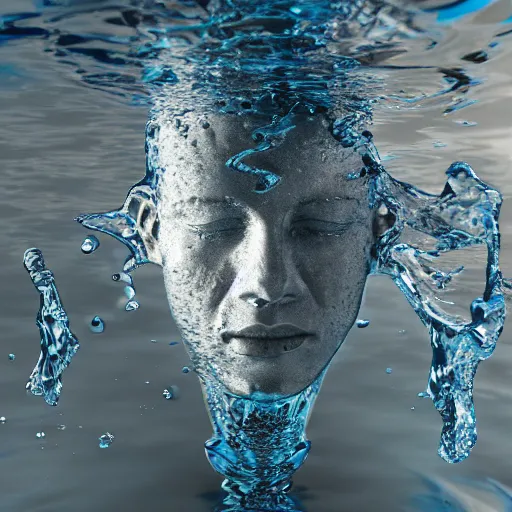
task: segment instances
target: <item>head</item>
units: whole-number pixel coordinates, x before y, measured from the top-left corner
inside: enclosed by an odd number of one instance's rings
[[[361,156],[352,149],[345,149],[330,135],[328,121],[320,116],[295,118],[294,127],[278,148],[250,155],[243,161],[248,165],[273,172],[281,177],[281,182],[267,193],[254,193],[257,177],[225,168],[226,161],[234,155],[254,146],[251,134],[262,122],[250,116],[219,115],[190,124],[185,138],[171,122],[161,122],[154,143],[158,150],[158,164],[163,171],[154,203],[149,205],[156,211],[145,216],[159,218],[158,258],[162,265],[169,304],[190,355],[200,375],[215,377],[236,395],[247,395],[255,391],[288,395],[301,391],[322,372],[345,339],[357,316],[370,266],[372,250],[378,235],[375,211],[368,207],[367,179],[347,180],[347,174],[361,169]]]

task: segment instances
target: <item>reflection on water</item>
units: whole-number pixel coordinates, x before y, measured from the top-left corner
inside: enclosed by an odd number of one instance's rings
[[[204,8],[192,2],[136,2],[122,9],[107,2],[93,10],[88,6],[64,8],[55,1],[33,16],[20,14],[3,18],[5,40],[31,36],[45,39],[46,50],[61,62],[74,68],[82,83],[152,107],[146,129],[146,177],[131,188],[123,207],[106,213],[81,215],[77,219],[83,226],[109,234],[127,246],[131,253],[117,279],[126,283],[127,311],[139,309],[130,272],[148,262],[163,266],[169,302],[197,374],[201,379],[215,434],[205,447],[213,467],[226,477],[224,510],[296,510],[297,504],[286,496],[292,475],[304,461],[310,448],[304,430],[324,372],[356,318],[368,274],[390,275],[430,333],[433,356],[427,391],[443,421],[439,455],[449,463],[464,460],[476,443],[476,426],[472,395],[476,366],[493,352],[506,315],[498,264],[500,193],[479,179],[469,165],[458,161],[448,168],[445,188],[436,196],[393,178],[385,170],[369,128],[376,112],[392,108],[407,111],[438,107],[447,116],[475,103],[468,95],[482,81],[471,74],[475,67],[393,65],[392,59],[418,47],[434,49],[440,33],[427,27],[411,8],[365,2],[218,2]],[[452,313],[451,287],[465,268],[443,265],[445,254],[479,245],[487,250],[485,289],[464,315]],[[428,78],[425,85],[401,88],[400,73],[413,70]],[[463,56],[472,66],[485,62],[495,45]],[[92,12],[101,14],[94,31],[73,30],[88,21]],[[87,238],[84,253],[96,250],[95,237]],[[41,18],[41,28],[26,24],[34,18]],[[302,204],[320,203],[306,211]]]
[[[482,482],[466,479],[458,481],[445,481],[435,478],[429,478],[423,477],[422,479],[428,491],[413,497],[411,510],[419,512],[465,512],[469,511],[488,512],[508,512],[512,505],[512,491],[502,484],[492,479]]]

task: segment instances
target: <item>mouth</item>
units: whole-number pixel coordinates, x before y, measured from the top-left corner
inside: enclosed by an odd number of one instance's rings
[[[240,331],[227,331],[222,334],[223,341],[228,344],[233,351],[240,355],[256,357],[277,357],[297,349],[310,337],[315,334],[299,328],[291,324],[280,324],[272,326],[268,326],[261,324],[257,324],[243,329]]]

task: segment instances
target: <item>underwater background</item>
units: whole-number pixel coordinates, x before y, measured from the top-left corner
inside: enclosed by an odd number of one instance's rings
[[[144,130],[148,108],[129,104],[77,81],[70,70],[45,54],[43,41],[35,39],[0,45],[0,145],[2,230],[0,378],[0,447],[0,510],[16,512],[211,510],[218,501],[221,477],[215,474],[204,457],[203,443],[212,433],[196,377],[181,370],[189,361],[180,342],[170,314],[159,267],[145,266],[135,272],[139,310],[126,313],[123,286],[110,277],[121,269],[127,251],[110,237],[98,235],[102,246],[92,254],[84,255],[80,249],[85,231],[73,220],[80,212],[105,211],[123,203],[127,190],[144,174]],[[506,511],[512,507],[506,486],[512,487],[512,392],[512,358],[509,319],[493,356],[479,367],[474,390],[479,439],[469,458],[460,464],[448,464],[437,455],[441,420],[430,400],[416,396],[425,389],[432,355],[428,333],[391,279],[371,276],[359,317],[371,320],[367,329],[353,329],[335,358],[326,377],[307,430],[312,447],[306,463],[294,478],[294,493],[305,511]],[[415,109],[388,108],[375,112],[372,132],[388,172],[428,192],[439,193],[444,185],[446,168],[455,160],[468,161],[480,178],[500,190],[504,198],[500,221],[502,250],[500,259],[503,275],[512,276],[511,183],[508,175],[512,157],[512,35],[495,36],[512,26],[504,21],[512,14],[509,2],[496,2],[481,11],[438,25],[444,34],[434,51],[406,54],[404,64],[462,66],[461,57],[499,40],[486,62],[474,62],[471,71],[480,83],[469,92],[473,104],[446,114],[444,104]],[[25,392],[25,384],[38,355],[39,336],[34,322],[39,300],[21,262],[27,247],[40,247],[54,276],[81,350],[64,376],[64,389],[58,407],[53,408]],[[453,262],[468,267],[467,278],[457,286],[457,303],[467,305],[482,291],[486,253],[473,249],[453,254]],[[406,89],[429,88],[432,75],[409,68],[391,78]],[[34,2],[2,0],[0,14],[34,11]],[[115,434],[115,442],[106,450],[98,450],[98,437],[107,432]],[[89,323],[96,314],[106,322],[103,334],[92,333]],[[180,389],[175,399],[166,400],[161,393],[173,385]]]

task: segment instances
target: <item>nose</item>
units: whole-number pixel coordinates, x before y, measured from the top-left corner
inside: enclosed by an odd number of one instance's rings
[[[259,309],[275,304],[285,304],[299,300],[304,294],[306,290],[306,285],[301,277],[300,272],[285,230],[271,222],[258,221],[252,226],[248,244],[243,249],[238,258],[237,264],[238,272],[234,283],[235,293],[238,298]]]

